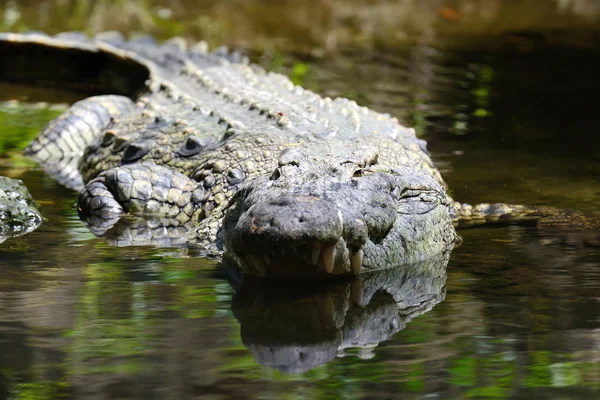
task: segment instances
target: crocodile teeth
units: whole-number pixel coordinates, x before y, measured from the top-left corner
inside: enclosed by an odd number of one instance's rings
[[[363,254],[364,254],[362,249],[360,249],[351,257],[350,258],[350,263],[353,271],[355,275],[359,275],[363,260]]]
[[[311,249],[311,261],[313,266],[315,266],[317,263],[319,259],[319,257],[321,253],[321,246],[319,245],[314,245]]]
[[[252,255],[250,256],[253,265],[257,271],[258,275],[262,277],[266,276],[266,267],[264,261],[261,256]]]
[[[321,253],[325,269],[328,273],[332,272],[334,268],[335,254],[335,246],[333,245],[324,245]]]

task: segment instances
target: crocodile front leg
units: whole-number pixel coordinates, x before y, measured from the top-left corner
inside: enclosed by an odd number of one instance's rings
[[[116,221],[125,214],[151,216],[155,218],[161,218],[170,220],[172,225],[183,224],[197,217],[200,211],[204,194],[204,189],[200,183],[180,173],[169,168],[151,163],[143,163],[116,167],[102,173],[96,178],[90,181],[79,195],[78,204],[78,210],[82,219],[90,221],[90,216],[95,221]]]

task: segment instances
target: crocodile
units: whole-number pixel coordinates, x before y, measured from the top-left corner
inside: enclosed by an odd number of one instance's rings
[[[30,194],[21,180],[0,176],[0,243],[4,242],[7,238],[24,235],[37,229],[42,222],[42,217],[37,208]]]
[[[221,47],[209,53],[204,41],[189,46],[181,37],[160,44],[146,36],[127,40],[117,32],[104,32],[92,38],[76,32],[56,35],[0,33],[1,80],[92,88],[105,93],[79,101],[45,127],[25,150],[62,183],[79,191],[78,212],[95,233],[106,233],[128,220],[145,236],[152,232],[219,253],[223,250],[235,259],[246,274],[279,279],[328,279],[414,264],[449,252],[461,241],[454,226],[500,221],[535,220],[552,213],[549,208],[502,204],[466,205],[453,200],[422,139],[392,116],[374,111],[345,98],[327,99],[292,83],[289,78],[249,63],[246,57]]]

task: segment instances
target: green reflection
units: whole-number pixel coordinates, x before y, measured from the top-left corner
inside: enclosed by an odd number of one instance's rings
[[[401,384],[403,389],[412,392],[423,392],[426,387],[426,371],[425,366],[421,363],[415,363],[407,367],[408,371],[406,372],[405,377],[406,381]]]
[[[131,374],[142,372],[146,368],[141,360],[135,357],[145,354],[152,346],[151,341],[157,336],[152,327],[152,321],[147,319],[147,311],[144,305],[144,287],[127,282],[127,277],[123,274],[124,266],[113,263],[89,264],[83,272],[88,279],[85,283],[80,301],[80,310],[74,329],[67,334],[73,341],[70,351],[74,373],[83,374],[120,373]],[[95,359],[103,359],[109,362],[94,365]]]
[[[450,382],[454,385],[459,386],[474,386],[476,382],[477,364],[477,360],[473,357],[465,357],[457,359],[453,362],[453,366],[449,370],[451,374]]]
[[[475,109],[473,112],[473,116],[480,118],[488,117],[494,114],[490,110],[490,98],[493,93],[493,82],[495,73],[493,68],[490,64],[485,64],[477,67],[476,87],[471,92],[474,98]]]
[[[306,76],[309,72],[309,68],[308,64],[301,62],[297,62],[293,67],[290,76],[290,78],[294,84],[303,86]]]
[[[70,394],[68,394],[69,385],[65,382],[43,381],[38,382],[16,383],[17,382],[11,383],[8,389],[8,398],[12,400],[35,400],[58,399],[65,399],[70,398]]]
[[[41,127],[48,121],[59,115],[61,111],[45,106],[33,106],[20,103],[10,103],[0,103],[0,125],[2,128],[2,133],[0,136],[0,156],[4,155],[10,152],[14,152],[25,148],[30,141],[39,133]],[[24,159],[13,159],[13,161],[20,161]],[[31,165],[30,162],[25,165]]]

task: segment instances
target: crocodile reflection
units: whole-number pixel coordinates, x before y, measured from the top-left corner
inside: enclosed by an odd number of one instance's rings
[[[142,218],[138,216],[129,215],[120,218],[111,218],[91,217],[86,220],[85,224],[90,231],[98,237],[103,237],[108,244],[119,247],[132,246],[179,247],[178,248],[191,246],[187,235],[194,230],[195,222],[191,220],[181,225],[178,221],[166,218]],[[207,251],[201,251],[200,254],[207,256],[213,254]]]
[[[315,282],[308,284],[290,283],[274,285],[270,281],[248,276],[240,276],[227,259],[223,261],[224,269],[235,292],[232,302],[232,312],[240,323],[243,344],[252,352],[257,362],[285,373],[300,373],[326,363],[335,358],[357,353],[361,359],[374,357],[374,348],[381,342],[389,339],[415,317],[427,312],[445,298],[446,267],[448,262],[449,254],[425,262],[362,275],[355,278],[331,283]]]

